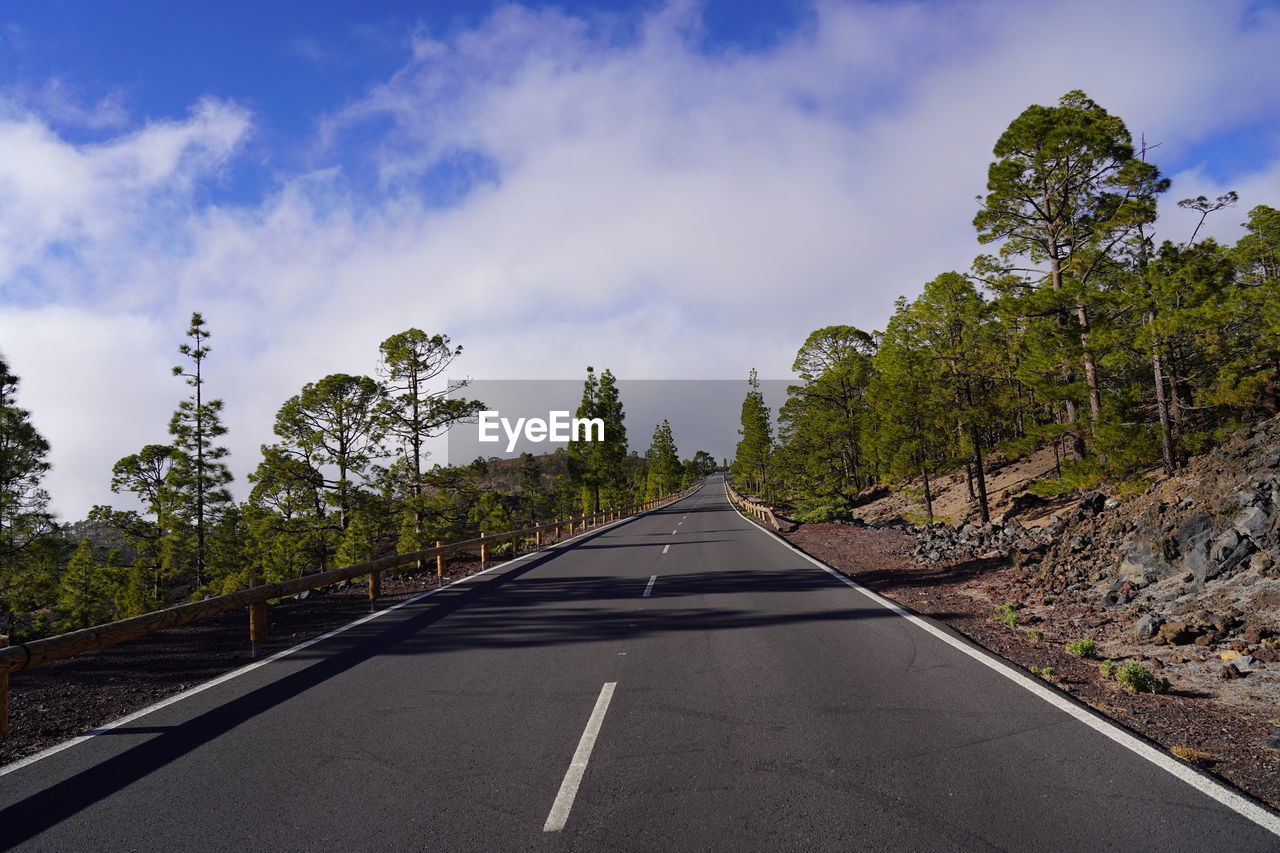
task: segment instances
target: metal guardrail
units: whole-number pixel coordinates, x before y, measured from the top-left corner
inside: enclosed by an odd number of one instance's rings
[[[549,531],[557,542],[566,528],[569,536],[601,524],[644,512],[683,498],[697,489],[696,485],[681,492],[621,508],[541,523],[533,526],[451,543],[273,583],[266,583],[260,578],[252,578],[248,589],[176,606],[122,620],[10,646],[7,637],[0,634],[0,737],[8,734],[8,673],[102,648],[158,631],[205,619],[241,608],[249,608],[250,642],[255,658],[266,635],[266,608],[269,600],[368,575],[371,610],[381,593],[381,572],[435,557],[438,577],[443,577],[448,554],[479,549],[482,564],[488,561],[490,546],[512,541],[513,552],[521,539],[534,538],[534,547],[542,547]]]

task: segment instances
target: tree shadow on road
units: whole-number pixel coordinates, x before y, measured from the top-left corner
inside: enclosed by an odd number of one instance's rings
[[[124,726],[111,730],[114,735],[152,735],[147,740],[0,810],[4,846],[20,844],[273,708],[379,655],[432,656],[473,649],[523,648],[611,641],[677,632],[737,631],[762,627],[894,617],[894,612],[868,601],[866,605],[815,610],[810,603],[792,602],[791,609],[761,610],[701,600],[709,596],[830,591],[834,580],[826,573],[800,569],[743,569],[661,575],[650,598],[641,598],[648,578],[627,579],[610,576],[551,575],[514,583],[564,550],[585,548],[599,533],[525,560],[486,578],[449,588],[291,655],[287,661],[309,665],[174,726]],[[436,623],[456,613],[446,629],[432,630]]]

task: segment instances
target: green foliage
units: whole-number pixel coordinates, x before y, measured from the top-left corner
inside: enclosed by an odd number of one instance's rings
[[[665,420],[656,427],[646,457],[644,493],[645,499],[654,499],[679,491],[683,478],[683,472],[669,422]]]
[[[274,430],[281,440],[281,448],[321,472],[329,467],[336,468],[337,479],[321,476],[327,502],[338,510],[338,524],[343,530],[347,526],[352,507],[353,477],[363,478],[373,461],[387,455],[381,443],[387,428],[386,413],[388,409],[385,389],[370,377],[345,374],[331,374],[314,383],[307,383],[299,394],[286,401],[277,414]]]
[[[181,401],[169,424],[173,443],[167,455],[170,462],[161,491],[166,493],[165,503],[170,514],[165,525],[169,553],[182,553],[185,558],[171,569],[174,574],[184,573],[189,567],[196,587],[203,585],[211,570],[208,536],[211,527],[233,501],[226,487],[233,478],[224,460],[228,454],[228,449],[215,443],[228,431],[221,421],[222,401],[203,399],[203,363],[211,350],[207,343],[210,334],[200,313],[192,313],[187,335],[192,341],[179,346],[179,352],[190,359],[192,367],[174,366],[172,374],[183,378],[192,389],[191,398]],[[180,541],[175,537],[183,537],[190,541]]]
[[[69,562],[59,584],[57,608],[62,617],[57,627],[65,631],[85,628],[111,620],[113,613],[110,592],[110,580],[95,559],[89,538],[83,538],[80,542]]]
[[[1019,620],[1016,610],[1016,606],[1012,603],[1006,602],[995,610],[992,617],[994,621],[1001,623],[1012,629],[1017,627]]]
[[[407,552],[430,547],[433,536],[427,524],[428,511],[423,498],[424,442],[431,437],[441,435],[454,425],[467,420],[485,408],[483,403],[456,396],[469,383],[464,380],[440,381],[449,367],[462,352],[462,346],[454,346],[445,334],[428,335],[415,327],[385,339],[380,346],[381,359],[380,372],[384,379],[385,401],[376,414],[385,437],[400,445],[401,458],[390,468],[398,495],[402,499],[404,516],[400,539],[401,548]]]
[[[608,506],[621,505],[630,502],[631,490],[626,464],[627,441],[624,423],[624,413],[614,375],[606,368],[597,379],[592,367],[588,366],[582,399],[576,413],[576,418],[599,419],[604,423],[604,437],[602,441],[588,440],[588,436],[581,436],[568,443],[568,476],[579,492],[581,500],[578,512],[595,513]]]
[[[803,384],[788,386],[788,398],[779,413],[778,438],[774,464],[777,476],[786,482],[788,494],[800,500],[843,502],[874,481],[874,469],[864,454],[863,433],[868,427],[867,390],[871,375],[874,341],[870,335],[850,325],[825,326],[809,335],[792,365]]]
[[[485,491],[478,496],[468,515],[468,519],[479,530],[491,534],[512,529],[514,525],[514,519],[506,502],[501,494],[493,491]]]
[[[1029,639],[1033,642],[1041,642],[1044,638],[1044,632],[1038,629],[1028,629],[1026,633]]]
[[[1162,693],[1168,690],[1170,685],[1167,679],[1156,677],[1141,664],[1135,661],[1128,661],[1115,668],[1114,677],[1116,681],[1137,693]]]
[[[30,413],[16,405],[18,377],[11,372],[6,361],[0,355],[0,619],[31,610],[45,593],[50,578],[47,561],[41,559],[56,528],[48,507],[49,497],[40,484],[50,466],[46,459],[50,446],[30,422]]]
[[[1034,674],[1042,678],[1049,679],[1054,675],[1054,668],[1051,666],[1040,667],[1032,665],[1029,670]]]
[[[1096,488],[1103,480],[1102,466],[1094,457],[1077,462],[1063,462],[1061,466],[1062,477],[1056,479],[1042,480],[1032,483],[1028,489],[1031,493],[1043,497],[1053,497]]]
[[[752,368],[748,378],[749,389],[743,400],[740,418],[739,439],[731,472],[740,485],[740,490],[767,497],[769,491],[770,465],[774,454],[773,434],[769,409],[759,389],[759,382],[756,370]]]
[[[1066,644],[1065,649],[1074,656],[1081,658],[1096,658],[1097,654],[1097,647],[1095,641],[1091,638],[1086,638]]]
[[[698,450],[690,460],[686,460],[684,465],[687,476],[689,482],[707,477],[714,473],[719,466],[715,459],[706,451]]]
[[[1169,186],[1154,167],[1136,156],[1126,126],[1078,90],[1066,93],[1055,107],[1032,105],[1015,119],[997,141],[988,173],[987,194],[973,222],[983,243],[1000,243],[999,258],[983,258],[978,265],[999,295],[1004,313],[1022,319],[1028,330],[1017,376],[1042,400],[1050,402],[1074,457],[1084,455],[1086,429],[1096,429],[1102,417],[1102,379],[1095,347],[1098,316],[1105,315],[1107,278],[1114,273],[1117,250],[1134,238],[1143,243],[1143,229],[1155,220],[1157,195]],[[1087,425],[1076,415],[1079,404],[1086,404],[1090,413]]]
[[[1111,680],[1115,679],[1117,671],[1117,665],[1110,659],[1105,659],[1099,663],[1099,673],[1104,679]]]
[[[800,502],[791,515],[797,521],[804,523],[820,523],[831,522],[850,518],[850,509],[847,501],[840,498],[820,498]]]

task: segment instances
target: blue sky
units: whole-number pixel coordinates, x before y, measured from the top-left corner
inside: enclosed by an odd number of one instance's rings
[[[307,382],[332,372],[373,373],[379,341],[409,326],[446,333],[465,347],[460,372],[488,379],[579,377],[588,363],[630,379],[786,376],[796,349],[814,328],[837,322],[882,329],[895,300],[945,270],[964,270],[981,250],[970,225],[995,138],[1022,109],[1080,87],[1158,146],[1153,159],[1174,180],[1159,225],[1166,236],[1185,240],[1195,221],[1175,200],[1238,190],[1242,204],[1211,219],[1207,233],[1232,241],[1249,207],[1280,200],[1280,3],[1249,0],[981,0],[915,3],[862,0],[526,4],[277,2],[199,4],[0,1],[0,349],[23,381],[22,401],[53,446],[50,492],[67,518],[117,498],[106,490],[111,463],[147,443],[165,441],[167,419],[185,389],[168,375],[190,311],[203,311],[214,333],[209,392],[224,399],[239,495],[280,403]]]
[[[62,97],[82,107],[102,103],[119,109],[103,110],[119,119],[95,126],[79,117],[51,115],[51,122],[68,141],[97,142],[140,120],[182,115],[197,98],[212,95],[234,101],[255,113],[254,140],[229,172],[205,189],[210,199],[243,203],[258,200],[271,186],[273,173],[301,162],[311,166],[343,164],[360,178],[359,133],[339,149],[315,150],[316,121],[358,99],[405,64],[413,34],[429,33],[444,40],[480,25],[498,5],[475,2],[342,2],[338,0],[197,3],[145,2],[136,0],[108,3],[54,1],[5,4],[0,77],[27,89],[39,104],[51,82]],[[784,0],[710,0],[701,6],[699,46],[710,53],[759,50],[774,45],[812,17],[809,4]],[[547,6],[588,21],[603,37],[620,42],[635,39],[639,11],[660,9],[663,3],[563,2]],[[448,196],[455,183],[448,175],[429,187]]]

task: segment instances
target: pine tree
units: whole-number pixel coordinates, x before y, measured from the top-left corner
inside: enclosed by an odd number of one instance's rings
[[[991,320],[988,306],[969,280],[959,273],[949,272],[928,283],[912,308],[917,319],[915,331],[935,365],[935,386],[929,392],[954,418],[957,455],[967,458],[975,485],[980,518],[985,523],[990,519],[983,449],[993,443],[994,426],[999,424],[1004,413],[999,408],[995,364],[1001,348],[996,338],[999,330]]]
[[[341,533],[340,527],[327,511],[325,481],[323,474],[305,459],[274,446],[263,446],[260,466],[248,477],[253,486],[244,511],[244,521],[248,534],[254,571],[272,581],[300,576],[309,572],[328,568]]]
[[[627,473],[624,462],[628,453],[623,409],[614,375],[607,369],[597,378],[592,367],[588,366],[582,399],[575,415],[581,419],[599,418],[604,424],[603,440],[593,440],[595,435],[572,438],[568,446],[568,471],[570,479],[580,491],[582,511],[588,513],[600,512],[605,502],[616,506],[627,501]]]
[[[646,485],[644,491],[645,499],[655,499],[678,491],[683,477],[683,472],[669,422],[665,420],[655,427],[650,446],[646,454]]]
[[[922,496],[926,517],[933,519],[932,477],[949,454],[954,423],[939,393],[943,386],[940,374],[941,365],[928,350],[918,310],[901,297],[885,331],[879,336],[868,393],[868,428],[862,433],[867,455],[874,457],[883,473],[890,478],[921,477]]]
[[[1232,252],[1239,274],[1240,298],[1238,308],[1253,320],[1251,340],[1255,355],[1253,368],[1257,377],[1255,384],[1266,391],[1265,411],[1280,411],[1280,210],[1264,205],[1258,205],[1250,210],[1248,219],[1243,225],[1247,229]]]
[[[865,429],[867,386],[869,382],[874,344],[870,335],[849,325],[823,327],[809,335],[791,367],[801,378],[801,384],[787,387],[788,398],[779,413],[779,443],[776,466],[796,495],[802,498],[834,499],[845,505],[859,489],[873,481],[874,475],[862,454],[861,432]]]
[[[16,405],[18,377],[11,372],[6,361],[0,355],[0,617],[8,621],[11,635],[14,615],[29,601],[38,581],[33,551],[57,529],[48,508],[49,496],[40,483],[50,466],[46,459],[50,446],[30,422],[30,413]]]
[[[111,591],[108,579],[102,568],[95,559],[91,542],[88,538],[82,538],[64,572],[59,587],[57,607],[62,617],[59,624],[63,630],[76,630],[109,621],[113,614]]]
[[[382,443],[387,427],[385,390],[370,377],[344,374],[331,374],[314,383],[307,383],[299,394],[286,401],[277,414],[275,432],[281,438],[283,448],[320,472],[328,465],[337,469],[337,479],[323,478],[329,501],[338,509],[339,527],[344,530],[349,522],[352,505],[353,476],[362,477],[373,461],[386,455]]]
[[[625,427],[625,415],[616,378],[609,368],[601,373],[598,392],[596,417],[602,418],[604,425],[603,440],[593,443],[595,463],[600,473],[601,490],[591,511],[598,512],[607,507],[616,507],[630,502],[626,461],[628,454],[628,444]]]
[[[988,194],[973,222],[983,243],[1001,242],[1000,259],[980,259],[980,269],[1003,287],[1002,295],[1022,317],[1053,316],[1055,335],[1041,335],[1056,362],[1057,384],[1040,386],[1040,392],[1061,404],[1074,457],[1082,458],[1086,444],[1076,425],[1076,368],[1084,371],[1083,395],[1089,406],[1091,425],[1096,428],[1102,413],[1101,383],[1095,350],[1090,339],[1095,321],[1097,278],[1104,274],[1117,246],[1137,229],[1155,220],[1155,196],[1167,186],[1153,166],[1135,157],[1131,138],[1124,124],[1078,90],[1065,94],[1055,107],[1032,105],[1016,118],[997,141],[988,175]]]
[[[741,410],[739,435],[740,439],[737,445],[735,460],[731,469],[734,477],[742,482],[752,491],[767,498],[769,490],[769,466],[773,451],[773,436],[769,410],[760,391],[757,372],[753,367],[748,378],[749,390],[744,398]]]
[[[203,395],[203,363],[211,350],[207,344],[210,334],[198,312],[192,314],[187,336],[192,340],[179,346],[179,352],[190,359],[192,367],[175,366],[172,374],[184,378],[193,391],[191,397],[181,402],[169,425],[175,454],[179,455],[169,472],[167,485],[172,489],[176,501],[183,505],[178,515],[194,529],[194,546],[191,550],[196,586],[201,588],[209,577],[208,531],[217,518],[233,501],[226,487],[233,478],[224,460],[229,452],[214,442],[228,432],[221,422],[222,400],[205,401]]]
[[[454,396],[469,383],[455,380],[435,388],[435,383],[462,352],[462,346],[453,346],[448,336],[440,334],[430,336],[418,329],[412,328],[387,338],[380,346],[382,358],[381,373],[384,377],[388,405],[381,411],[387,436],[401,445],[404,464],[391,469],[396,472],[403,472],[406,486],[402,499],[411,521],[407,537],[400,545],[405,550],[416,550],[426,547],[425,510],[422,492],[423,480],[424,442],[429,438],[443,434],[453,425],[471,418],[484,408],[483,403]]]

